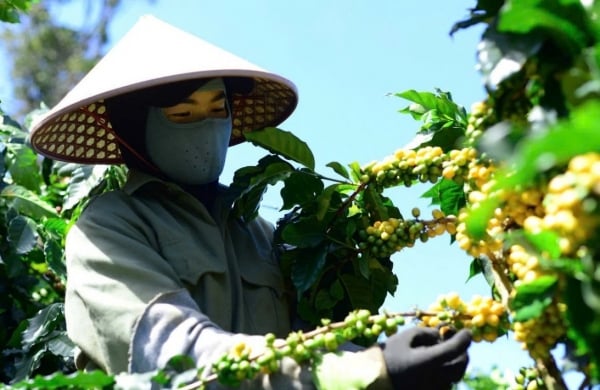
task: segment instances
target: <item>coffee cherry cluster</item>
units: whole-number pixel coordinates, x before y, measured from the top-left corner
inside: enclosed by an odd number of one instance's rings
[[[488,223],[485,237],[476,241],[468,234],[466,222],[469,210],[464,208],[459,211],[456,239],[459,247],[473,257],[485,256],[489,258],[495,258],[497,253],[501,252],[503,245],[502,238],[497,236],[503,232],[503,225],[499,220],[492,218]]]
[[[368,310],[360,309],[352,312],[347,315],[343,322],[333,323],[323,320],[323,326],[307,333],[300,331],[291,333],[284,339],[277,339],[274,334],[265,334],[265,344],[260,353],[253,353],[252,349],[243,341],[236,344],[231,350],[212,365],[212,375],[204,380],[203,385],[215,379],[225,385],[235,387],[240,385],[242,381],[255,378],[259,373],[268,374],[276,372],[280,369],[280,363],[283,358],[291,358],[300,364],[311,360],[320,354],[336,351],[341,344],[359,337],[364,337],[374,341],[382,334],[390,335],[395,334],[400,326],[405,324],[405,316],[398,314],[389,314],[385,313],[373,315]],[[407,315],[414,315],[414,313],[407,313]]]
[[[510,387],[510,390],[538,390],[546,389],[545,385],[539,374],[538,370],[536,368],[528,367],[521,367],[518,372],[515,376],[515,384]]]
[[[442,176],[447,179],[456,181],[460,184],[464,183],[465,179],[468,175],[471,163],[475,161],[477,154],[476,150],[473,148],[465,148],[458,150],[451,150],[448,154],[448,159],[442,163],[443,170],[442,172]]]
[[[402,185],[409,187],[415,181],[435,183],[441,176],[444,162],[449,158],[440,147],[432,147],[428,146],[417,150],[409,149],[399,149],[393,155],[386,157],[383,161],[371,163],[362,168],[363,173],[361,177],[361,182],[375,183],[383,188],[387,188]]]
[[[508,317],[508,313],[504,305],[490,297],[474,296],[470,302],[466,303],[455,293],[451,293],[438,298],[437,302],[430,306],[426,313],[436,313],[436,315],[424,315],[420,317],[422,326],[432,327],[449,326],[459,329],[464,328],[470,329],[473,335],[473,341],[478,342],[484,340],[489,342],[493,342],[500,336],[506,334],[510,326]]]
[[[243,342],[238,342],[232,349],[229,354],[224,355],[222,358],[213,364],[213,370],[217,375],[217,380],[222,384],[230,386],[238,386],[244,379],[251,379],[255,377],[261,369],[261,367],[257,361],[251,361],[249,358],[252,351],[250,347]]]
[[[548,185],[548,192],[543,201],[545,214],[536,218],[532,217],[527,220],[525,228],[529,231],[550,230],[557,232],[561,238],[560,242],[561,250],[565,255],[575,255],[580,246],[591,238],[592,234],[596,229],[600,221],[594,214],[598,209],[598,203],[600,196],[600,154],[596,153],[589,153],[575,157],[569,162],[566,172],[552,178]]]
[[[456,220],[454,216],[445,216],[441,210],[436,209],[432,211],[432,220],[424,220],[420,219],[421,212],[419,208],[412,208],[412,215],[414,219],[406,220],[395,218],[391,218],[384,221],[377,221],[372,225],[358,232],[360,241],[358,245],[362,253],[379,258],[386,258],[403,249],[413,247],[418,239],[422,242],[426,242],[431,238],[441,235],[447,232],[451,234],[456,234]]]
[[[513,322],[514,339],[521,343],[523,349],[527,350],[532,358],[537,359],[544,359],[550,356],[550,352],[556,344],[566,333],[566,325],[564,321],[564,312],[567,310],[565,305],[554,301],[548,306],[540,316],[531,319],[524,322]]]
[[[491,258],[497,258],[502,256],[501,252],[503,248],[503,239],[506,232],[522,228],[530,217],[540,217],[544,215],[543,198],[544,194],[543,190],[535,187],[522,190],[506,191],[507,190],[491,191],[494,182],[492,179],[479,190],[474,190],[468,194],[469,208],[462,209],[459,213],[456,239],[460,248],[475,257],[484,256]],[[486,231],[487,235],[482,239],[475,241],[468,234],[465,222],[470,210],[478,207],[489,197],[497,197],[501,199],[500,205],[495,209],[494,213],[488,221]]]
[[[555,298],[539,317],[534,318],[524,322],[513,322],[513,328],[516,340],[521,343],[523,348],[528,350],[530,354],[533,358],[545,358],[549,356],[549,351],[555,346],[557,341],[566,334],[566,325],[564,321],[563,313],[566,307]],[[530,253],[521,245],[512,245],[509,250],[506,259],[510,270],[516,278],[513,284],[517,287],[523,283],[531,282],[548,273],[541,266],[538,255]]]
[[[466,144],[471,145],[475,145],[485,129],[495,122],[494,108],[485,101],[480,102],[476,102],[472,104],[465,133],[466,139]]]

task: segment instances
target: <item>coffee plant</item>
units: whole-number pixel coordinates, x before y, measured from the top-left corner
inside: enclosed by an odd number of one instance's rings
[[[118,187],[124,179],[123,167],[86,167],[40,159],[25,143],[26,130],[4,115],[1,127],[3,161],[1,192],[1,301],[2,381],[21,388],[66,387],[88,388],[152,382],[163,387],[203,388],[214,380],[233,387],[259,374],[276,373],[283,358],[311,365],[319,388],[363,388],[372,380],[366,368],[362,378],[343,378],[319,369],[321,361],[347,341],[366,346],[396,332],[409,319],[413,326],[435,327],[445,336],[465,327],[472,331],[475,342],[493,342],[500,336],[512,337],[526,349],[534,362],[509,378],[493,372],[489,376],[467,375],[464,384],[474,389],[567,389],[563,373],[551,351],[561,345],[571,368],[583,376],[582,390],[600,384],[600,215],[600,136],[596,128],[600,113],[600,6],[593,1],[567,0],[478,0],[467,17],[453,26],[451,34],[478,24],[484,28],[476,56],[487,96],[467,109],[453,101],[450,92],[409,90],[396,95],[406,104],[401,111],[418,121],[415,140],[407,145],[383,152],[380,160],[368,163],[329,163],[330,174],[317,173],[314,157],[308,145],[290,133],[273,127],[245,135],[248,140],[270,152],[255,165],[237,170],[229,191],[237,217],[247,221],[257,216],[261,199],[268,187],[279,183],[283,215],[276,225],[276,245],[287,282],[295,292],[298,329],[282,340],[266,334],[264,348],[256,352],[242,342],[210,367],[196,368],[190,358],[176,355],[165,368],[148,374],[111,376],[98,372],[72,373],[72,345],[65,334],[61,302],[66,280],[62,250],[64,235],[92,194]],[[393,255],[443,234],[471,259],[470,276],[482,275],[490,285],[490,295],[464,299],[452,292],[445,292],[429,307],[394,314],[381,309],[386,296],[395,292],[398,281],[393,271]],[[423,194],[435,208],[428,214],[416,207],[399,207],[388,193],[416,185],[426,187]]]

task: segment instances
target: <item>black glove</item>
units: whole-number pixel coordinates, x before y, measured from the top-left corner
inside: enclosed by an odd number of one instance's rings
[[[450,389],[453,383],[458,382],[464,375],[468,362],[467,349],[471,342],[472,337],[470,331],[462,330],[441,339],[438,329],[415,327],[389,337],[382,346],[384,358],[390,378],[395,389],[420,390],[431,390]]]

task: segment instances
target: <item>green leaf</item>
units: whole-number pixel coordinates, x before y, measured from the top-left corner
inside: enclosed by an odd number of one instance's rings
[[[504,178],[501,183],[503,188],[507,188],[532,182],[540,171],[546,170],[559,164],[563,164],[576,155],[600,150],[600,140],[597,129],[597,119],[600,114],[600,101],[588,102],[572,111],[570,119],[564,120],[558,123],[546,132],[540,135],[536,134],[527,139],[520,145],[515,161],[515,173],[508,178]]]
[[[15,364],[16,373],[12,379],[13,382],[21,381],[25,379],[30,376],[33,372],[39,368],[43,357],[46,354],[47,350],[43,347],[37,348],[33,351],[26,353],[23,358],[18,360]]]
[[[315,299],[315,307],[317,311],[328,310],[334,307],[338,303],[340,299],[333,297],[326,289],[322,289],[317,292]]]
[[[59,389],[63,388],[86,389],[96,389],[107,388],[115,383],[114,378],[110,375],[98,370],[93,371],[78,371],[69,375],[60,372],[47,376],[37,376],[33,379],[26,380],[12,384],[11,387],[18,389],[22,388],[27,389]],[[146,381],[145,386],[149,383]]]
[[[25,254],[30,252],[37,244],[38,237],[37,227],[34,221],[26,217],[18,216],[9,221],[8,232],[8,236],[7,238],[12,247],[17,254]]]
[[[542,31],[548,37],[554,40],[559,47],[564,50],[567,55],[573,55],[588,45],[591,40],[588,34],[588,18],[585,10],[579,0],[507,0],[499,15],[498,30],[508,32],[523,34],[529,34]]]
[[[448,126],[435,131],[429,132],[420,132],[407,144],[402,148],[407,149],[416,149],[430,146],[434,147],[437,146],[441,148],[446,152],[451,150],[457,147],[457,143],[461,140],[465,133],[465,128],[462,126]]]
[[[172,371],[180,373],[191,369],[195,369],[196,365],[194,361],[190,356],[186,355],[177,355],[170,358],[164,368]]]
[[[449,33],[451,36],[459,30],[468,28],[479,23],[487,23],[495,18],[498,12],[504,3],[504,0],[478,0],[476,6],[470,9],[470,13],[469,17],[454,24]]]
[[[256,145],[264,148],[271,152],[282,156],[286,158],[297,162],[312,170],[316,167],[312,152],[306,143],[291,133],[274,127],[268,127],[263,130],[244,133],[245,139]]]
[[[472,206],[468,211],[465,221],[465,225],[468,232],[471,237],[476,240],[483,239],[486,234],[488,222],[499,201],[497,198],[490,197],[485,199],[474,208]]]
[[[315,198],[323,191],[324,185],[321,179],[320,179],[310,172],[304,171],[294,171],[284,180],[284,186],[281,191],[281,197],[283,201],[282,210],[290,209],[296,205],[302,207],[308,203],[314,202]]]
[[[258,212],[258,208],[263,195],[268,185],[273,185],[286,179],[295,170],[292,166],[277,156],[273,155],[269,155],[261,159],[256,166],[250,166],[239,169],[235,172],[233,181],[228,188],[227,199],[231,202],[235,202],[233,214],[250,221]]]
[[[298,295],[298,300],[304,292],[311,288],[321,273],[326,263],[327,252],[326,249],[320,246],[315,248],[307,248],[292,250],[297,255],[291,270],[291,278]]]
[[[411,89],[394,95],[413,102],[421,106],[423,110],[420,114],[419,117],[429,111],[434,110],[448,118],[454,118],[461,117],[466,120],[466,114],[463,108],[453,102],[449,93],[438,91],[438,95],[431,92],[419,92]],[[406,113],[419,114],[419,112],[415,112],[415,107],[408,106],[399,112]]]
[[[47,218],[49,219],[42,220],[41,223],[44,229],[52,235],[57,237],[61,237],[61,238],[65,236],[67,232],[68,225],[66,220],[61,218]]]
[[[40,0],[11,0],[0,3],[0,21],[11,23],[16,23],[20,22],[20,12],[28,11],[32,4],[36,3]]]
[[[63,303],[54,303],[42,309],[33,317],[29,319],[27,329],[23,332],[22,343],[24,349],[28,349],[55,330],[58,322],[64,319],[63,308]]]
[[[245,221],[250,221],[257,217],[259,212],[260,203],[267,188],[267,183],[262,182],[255,185],[241,197],[237,201],[233,210],[233,214]]]
[[[351,274],[343,274],[341,277],[341,281],[347,294],[353,308],[365,308],[371,310],[376,309],[377,311],[378,307],[374,298],[374,287],[370,280],[365,279],[364,277]],[[378,286],[381,290],[385,289],[385,286]]]
[[[317,210],[315,216],[319,221],[323,221],[327,213],[330,209],[331,204],[333,197],[339,190],[344,188],[344,186],[339,184],[334,184],[325,188],[321,194],[316,198],[317,204]]]
[[[423,198],[431,198],[431,205],[440,205],[440,209],[447,215],[458,215],[458,211],[466,205],[466,196],[464,192],[463,186],[460,185],[451,180],[443,179],[438,182],[422,195]]]
[[[75,348],[75,344],[70,340],[65,331],[61,332],[56,332],[55,336],[48,340],[46,344],[50,353],[64,358],[68,358],[73,356]]]
[[[510,307],[516,312],[514,320],[519,322],[523,322],[541,315],[544,310],[550,305],[554,297],[557,288],[558,280],[556,276],[544,275],[530,282],[521,285],[516,288],[516,294],[510,303]]]
[[[577,155],[600,150],[600,139],[597,132],[596,122],[600,114],[600,102],[590,100],[572,111],[569,118],[559,122],[543,133],[539,132],[535,133],[519,144],[512,161],[507,164],[512,168],[499,171],[496,176],[498,185],[491,190],[525,187],[534,182],[539,173],[566,163],[573,157]],[[480,204],[478,209],[471,210],[465,223],[469,234],[476,239],[482,238],[485,234],[485,227],[494,210],[499,204],[500,198],[488,198]]]
[[[561,254],[560,243],[560,237],[555,232],[551,231],[543,231],[536,233],[528,232],[524,230],[523,232],[525,237],[529,242],[535,246],[537,250],[543,253],[547,253],[550,258],[555,259],[559,258]]]
[[[304,217],[293,223],[287,224],[283,229],[281,234],[286,243],[302,248],[305,247],[313,247],[319,244],[324,238],[324,225],[314,217]]]
[[[71,179],[67,188],[67,194],[63,202],[63,209],[70,210],[82,200],[88,197],[91,191],[97,187],[102,182],[104,175],[108,169],[108,165],[76,165],[76,167],[73,171]]]
[[[14,183],[22,186],[36,193],[40,191],[40,187],[42,184],[42,178],[40,172],[40,168],[37,161],[37,156],[30,148],[20,145],[13,145],[12,150],[13,152],[11,160],[9,163],[9,172]]]
[[[565,314],[568,322],[567,333],[568,336],[575,346],[575,353],[579,356],[589,360],[595,364],[596,372],[592,373],[592,377],[596,378],[600,378],[600,350],[597,345],[600,345],[600,315],[583,302],[582,297],[582,282],[573,278],[568,278],[563,296],[568,309]]]
[[[56,240],[52,239],[47,239],[44,243],[44,253],[46,262],[52,271],[63,280],[66,280],[66,267],[64,261],[64,252],[62,243]]]
[[[347,165],[350,169],[350,173],[352,178],[354,182],[360,182],[360,178],[362,174],[361,165],[356,161],[353,162]]]
[[[363,256],[364,257],[361,257],[357,258],[358,267],[360,275],[364,277],[365,279],[369,279],[371,273],[370,271],[369,264],[369,260],[368,258]]]
[[[339,279],[336,279],[331,286],[329,292],[331,296],[338,300],[341,300],[344,296],[344,290],[342,285]]]
[[[58,217],[58,214],[54,208],[49,204],[40,199],[35,193],[19,185],[9,185],[0,192],[0,196],[6,199],[11,207],[15,209],[20,213],[28,216],[36,220],[46,217],[54,218]]]
[[[479,259],[475,258],[471,261],[469,269],[469,275],[466,281],[468,282],[469,280],[475,276],[483,273],[484,271],[483,267]]]
[[[365,207],[373,214],[376,220],[384,221],[389,218],[388,210],[385,206],[384,199],[380,193],[372,186],[366,186],[364,193]]]
[[[485,31],[478,47],[478,66],[483,76],[483,83],[492,90],[497,88],[500,84],[511,76],[520,71],[525,63],[540,50],[543,41],[538,35],[523,35],[504,33],[498,32],[496,28],[492,26]]]
[[[343,177],[347,179],[350,179],[350,175],[347,170],[343,165],[338,162],[333,161],[327,164],[326,165],[326,166],[331,168],[338,174]]]

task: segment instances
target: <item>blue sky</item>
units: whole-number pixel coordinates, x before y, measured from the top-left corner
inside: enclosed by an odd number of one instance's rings
[[[293,1],[269,0],[157,0],[153,1],[127,1],[111,25],[110,40],[116,41],[144,14],[148,13],[200,37],[258,65],[292,80],[298,87],[300,99],[296,112],[279,127],[293,132],[306,141],[314,152],[319,171],[330,173],[324,165],[333,160],[345,164],[355,161],[362,163],[383,158],[410,141],[419,125],[410,118],[397,112],[409,103],[389,94],[411,89],[430,92],[437,88],[451,92],[456,102],[467,107],[484,97],[480,76],[475,68],[476,47],[482,30],[476,27],[450,37],[448,33],[453,23],[466,16],[469,8],[475,6],[475,0],[435,1],[367,0]],[[400,280],[397,293],[386,301],[385,308],[390,311],[406,311],[418,306],[424,309],[442,293],[457,291],[467,301],[474,294],[489,294],[489,289],[481,277],[465,283],[470,259],[455,246],[449,246],[449,237],[441,237],[394,255],[394,268]],[[514,342],[503,340],[493,344],[481,343],[471,347],[471,368],[489,369],[492,365],[515,370],[530,363],[527,356]],[[236,168],[254,163],[265,153],[249,144],[231,148],[222,181],[228,183]],[[395,190],[388,194],[406,214],[415,205],[427,210],[428,202],[418,197],[427,187]],[[278,218],[279,197],[276,189],[265,196],[262,211],[264,216],[274,221]],[[71,6],[61,14],[66,23],[83,18],[84,7]],[[6,97],[6,87],[0,90]]]

